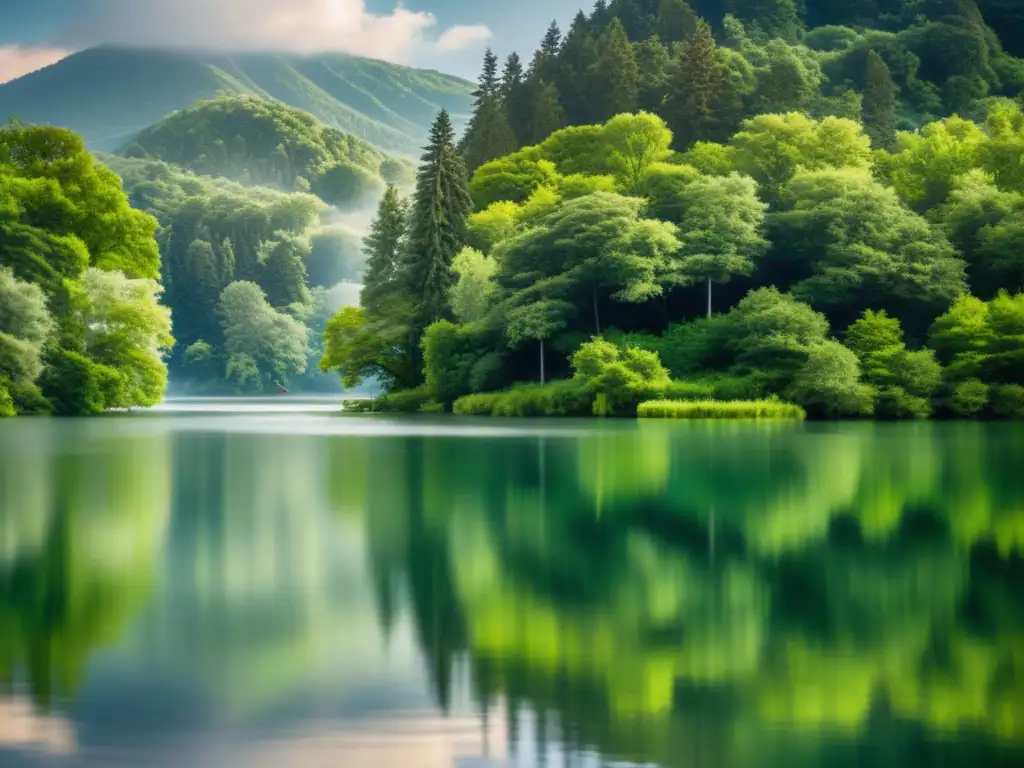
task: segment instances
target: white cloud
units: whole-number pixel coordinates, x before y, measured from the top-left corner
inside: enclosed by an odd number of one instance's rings
[[[16,46],[0,46],[0,85],[50,65],[66,57],[70,52],[66,50],[47,48],[27,48]]]
[[[142,0],[101,0],[82,12],[82,17],[61,37],[61,43],[76,48],[105,43],[158,47],[188,47],[240,51],[252,50],[309,53],[339,51],[407,64],[440,51],[455,51],[487,39],[491,32],[482,26],[457,26],[438,31],[436,18],[432,13],[412,11],[399,4],[388,13],[369,13],[363,0]]]
[[[492,37],[492,32],[488,27],[481,25],[458,25],[450,28],[441,34],[436,43],[437,49],[442,52],[451,52],[463,50],[488,40]]]

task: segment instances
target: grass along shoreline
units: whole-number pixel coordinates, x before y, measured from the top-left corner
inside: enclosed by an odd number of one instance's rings
[[[706,419],[737,420],[747,419],[802,420],[806,419],[806,412],[799,406],[774,400],[730,401],[702,400],[696,401],[662,400],[654,400],[641,403],[637,408],[637,417],[644,419],[689,419],[693,420]]]

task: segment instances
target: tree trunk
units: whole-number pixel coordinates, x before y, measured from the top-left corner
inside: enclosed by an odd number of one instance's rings
[[[596,335],[601,335],[601,327],[599,315],[596,287],[592,291],[592,297],[594,318],[596,330]]]
[[[708,278],[707,283],[707,318],[710,319],[712,315],[712,282],[711,278]]]
[[[544,340],[542,337],[539,341],[540,345],[540,382],[542,386],[545,384],[545,370],[544,347]]]

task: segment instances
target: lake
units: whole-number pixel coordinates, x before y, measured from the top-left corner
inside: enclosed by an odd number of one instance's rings
[[[217,766],[585,767],[1010,766],[1024,759],[1024,426],[978,423],[874,424],[638,423],[630,421],[517,421],[334,416],[330,401],[272,397],[259,401],[179,400],[149,412],[76,420],[0,420],[0,766]]]

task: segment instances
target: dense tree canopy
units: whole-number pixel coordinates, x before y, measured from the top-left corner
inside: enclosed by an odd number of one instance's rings
[[[424,380],[426,384],[395,404],[417,408],[435,398],[441,408],[469,394],[460,412],[629,414],[641,393],[732,399],[777,396],[793,400],[815,417],[915,418],[962,413],[970,401],[973,415],[1012,416],[1018,383],[1005,374],[1013,353],[989,353],[985,365],[925,342],[945,338],[932,322],[978,287],[1010,318],[1013,295],[996,296],[1001,289],[1019,290],[1018,225],[1020,196],[998,140],[1012,147],[1020,111],[997,102],[985,127],[957,118],[926,128],[917,138],[900,133],[890,150],[872,151],[869,135],[855,119],[794,113],[761,115],[745,121],[733,136],[673,154],[671,132],[661,119],[649,113],[621,114],[603,124],[565,128],[534,145],[480,166],[469,187],[477,210],[466,221],[466,248],[454,261],[448,297],[453,314],[428,328],[422,342],[423,379],[414,374],[419,353],[399,311],[341,315],[330,368],[372,372],[395,391]],[[577,378],[492,396],[473,393],[571,373],[573,354],[594,334],[625,356],[650,351],[677,380],[628,384],[634,374],[616,373],[601,388]],[[951,166],[939,151],[922,151],[952,124],[958,134],[980,136]],[[392,196],[376,227],[392,219],[389,253],[398,254],[404,225]],[[415,306],[418,294],[403,287],[396,273],[381,284],[405,299],[392,306]],[[914,193],[925,179],[946,176],[947,191],[923,197]],[[712,304],[710,287],[717,283],[723,298]]]
[[[383,191],[385,182],[405,183],[409,178],[408,166],[384,155],[363,140],[328,127],[307,113],[275,102],[245,96],[224,98],[203,102],[175,114],[137,134],[119,153],[127,157],[164,161],[205,175],[229,178],[246,184],[270,186],[288,191],[312,191],[331,205],[370,203]]]
[[[158,304],[160,256],[154,236],[158,224],[151,216],[131,208],[116,176],[86,153],[80,138],[64,130],[11,125],[0,129],[0,388],[18,411],[51,410],[62,415],[99,412],[111,408],[152,405],[162,398],[168,377],[162,353],[173,344],[168,310]]]

